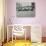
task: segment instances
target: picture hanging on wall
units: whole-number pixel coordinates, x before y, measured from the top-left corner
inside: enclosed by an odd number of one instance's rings
[[[35,2],[34,2],[31,0],[16,0],[16,17],[35,17]]]

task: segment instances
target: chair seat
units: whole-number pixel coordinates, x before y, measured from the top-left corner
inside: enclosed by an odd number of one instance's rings
[[[24,31],[13,31],[13,35],[20,36],[24,35]]]

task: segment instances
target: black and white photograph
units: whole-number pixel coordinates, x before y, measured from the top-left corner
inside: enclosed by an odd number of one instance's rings
[[[16,0],[16,17],[35,17],[35,2],[31,2],[31,0]]]

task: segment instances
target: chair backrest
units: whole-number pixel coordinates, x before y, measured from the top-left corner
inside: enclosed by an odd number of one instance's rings
[[[24,35],[24,31],[23,26],[19,25],[16,25],[14,26],[12,32],[13,30],[12,34],[13,32],[13,35],[17,36],[21,36]]]

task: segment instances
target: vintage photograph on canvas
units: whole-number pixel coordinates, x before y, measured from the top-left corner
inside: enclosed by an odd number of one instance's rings
[[[35,2],[31,2],[31,0],[16,0],[16,17],[35,17]]]

